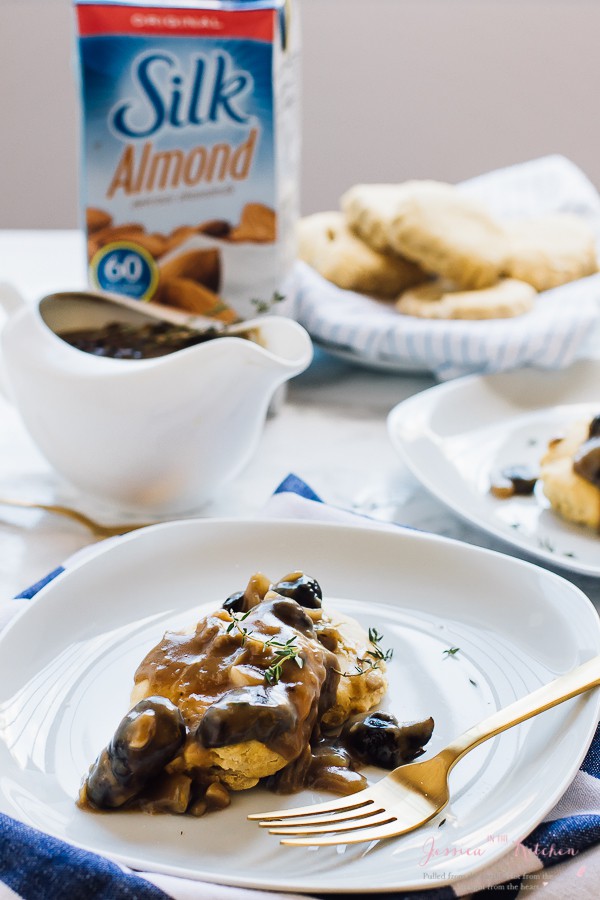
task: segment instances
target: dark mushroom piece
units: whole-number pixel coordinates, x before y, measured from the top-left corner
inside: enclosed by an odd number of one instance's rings
[[[600,487],[600,437],[594,437],[582,444],[574,456],[573,461],[573,468],[576,473],[589,482],[597,487]]]
[[[230,595],[225,601],[222,606],[222,608],[229,612],[245,612],[245,591],[239,591]]]
[[[512,465],[503,468],[497,477],[493,479],[493,482],[490,488],[491,493],[498,498],[503,499],[516,495],[527,496],[532,494],[539,476],[534,470],[527,466],[523,465]]]
[[[208,707],[197,728],[195,736],[202,746],[209,748],[221,747],[245,741],[256,740],[268,745],[273,739],[297,726],[297,713],[285,691],[278,685],[267,687],[252,685],[231,690],[227,692],[217,701]]]
[[[179,709],[165,697],[153,696],[138,702],[121,721],[110,743],[102,752],[91,768],[84,786],[85,798],[96,808],[116,808],[122,806],[139,793],[150,780],[161,772],[167,763],[171,761],[183,745],[186,735],[186,727]]]
[[[286,575],[272,587],[279,594],[294,600],[301,606],[310,609],[319,609],[322,605],[322,591],[318,582],[312,577],[301,572],[296,572]]]
[[[514,465],[503,468],[501,475],[512,483],[514,494],[526,496],[532,494],[539,476],[537,472],[525,465]]]
[[[246,587],[243,591],[238,591],[230,595],[222,605],[224,609],[231,613],[236,612],[248,612],[262,601],[266,593],[270,587],[270,583],[266,576],[259,572],[251,576]]]
[[[590,439],[600,437],[600,414],[594,417],[591,421],[589,427],[589,431],[588,436]]]
[[[303,607],[293,600],[286,597],[279,597],[269,601],[269,606],[272,613],[278,620],[309,637],[314,637],[314,623]]]
[[[374,712],[352,723],[344,729],[343,740],[350,751],[362,762],[388,769],[392,769],[414,759],[422,754],[424,745],[430,740],[435,722],[431,717],[422,721],[399,724],[397,719],[392,715],[384,712]]]

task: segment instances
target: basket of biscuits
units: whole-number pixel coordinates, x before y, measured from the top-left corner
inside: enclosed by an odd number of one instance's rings
[[[303,217],[298,226],[299,283],[297,317],[324,348],[365,365],[432,372],[442,378],[473,372],[501,371],[526,365],[554,368],[570,365],[598,314],[600,291],[597,245],[600,228],[600,200],[595,189],[571,162],[560,157],[551,157],[492,173],[459,186],[431,180],[413,180],[395,184],[355,184],[342,195],[338,209]]]

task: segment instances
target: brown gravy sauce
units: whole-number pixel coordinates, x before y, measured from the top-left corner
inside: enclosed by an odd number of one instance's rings
[[[77,349],[97,356],[119,359],[144,359],[160,357],[196,345],[225,336],[222,332],[213,327],[200,331],[183,326],[178,326],[163,322],[148,323],[141,326],[115,321],[100,327],[59,332],[58,336]],[[251,340],[258,339],[252,328],[246,332],[236,333],[236,336]]]
[[[319,725],[321,716],[334,705],[339,679],[338,660],[331,648],[337,646],[338,635],[319,609],[311,616],[293,600],[273,594],[256,605],[241,619],[222,609],[201,620],[192,634],[168,632],[140,663],[133,679],[146,698],[141,704],[164,698],[181,712],[187,735],[177,755],[131,797],[109,776],[109,786],[99,769],[111,770],[108,745],[91,771],[80,796],[79,805],[87,809],[114,808],[201,814],[216,806],[206,805],[207,786],[217,779],[209,769],[194,768],[194,747],[215,748],[256,740],[290,761],[274,775],[260,780],[271,790],[289,794],[308,787],[348,794],[366,787],[366,779],[354,769],[355,761],[334,735],[322,736]],[[292,645],[301,665],[294,658],[284,661],[278,682],[269,685],[265,674],[285,645]],[[93,803],[88,794],[104,797],[101,803]],[[123,722],[112,740],[113,751],[121,729]],[[131,726],[128,739],[138,739]],[[96,794],[89,787],[94,781]],[[161,744],[161,734],[154,735]]]
[[[193,636],[167,633],[162,640],[143,660],[135,675],[135,682],[148,681],[147,693],[166,696],[178,705],[190,731],[206,747],[219,747],[253,739],[261,742],[287,759],[295,759],[308,742],[318,717],[334,704],[339,677],[336,673],[337,658],[317,640],[312,620],[294,601],[277,597],[257,604],[239,624],[228,630],[234,621],[229,612],[220,611],[200,622]],[[292,641],[303,666],[290,659],[284,664],[279,681],[271,686],[265,682],[265,672],[278,656],[279,645]],[[264,646],[271,640],[277,645]],[[256,682],[243,684],[246,679]]]
[[[356,770],[368,761],[390,768],[387,762],[371,760],[363,742],[350,741],[346,726],[365,728],[364,713],[326,730],[322,718],[336,704],[340,673],[336,651],[343,637],[319,605],[305,606],[273,591],[264,575],[258,573],[251,578],[245,592],[231,596],[224,607],[201,619],[192,633],[168,632],[140,663],[134,677],[133,706],[120,723],[111,740],[90,769],[77,802],[82,808],[94,810],[115,809],[199,815],[229,805],[228,777],[246,778],[241,790],[258,781],[278,793],[294,793],[308,787],[347,795],[367,787],[366,778]],[[251,748],[231,754],[232,747],[258,741],[256,752],[272,751],[281,757],[277,773],[258,779],[243,767]],[[406,727],[410,739],[395,764],[414,758],[431,736],[433,719]],[[317,583],[295,572],[288,578],[305,593]],[[397,721],[388,714],[378,713],[382,725]],[[215,752],[217,748],[227,748],[225,763]],[[381,748],[381,732],[369,737]],[[226,607],[233,598],[238,605],[238,612]],[[280,661],[276,679],[272,675]]]

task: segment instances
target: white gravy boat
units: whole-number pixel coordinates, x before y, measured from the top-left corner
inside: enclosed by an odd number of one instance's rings
[[[278,386],[307,368],[312,358],[312,344],[306,331],[297,322],[282,316],[263,316],[245,324],[259,329],[261,344],[236,336],[221,337],[156,358],[132,360],[98,357],[70,346],[55,332],[96,327],[115,320],[143,324],[149,321],[142,312],[117,308],[83,291],[49,295],[35,305],[4,302],[7,320],[0,336],[0,359],[9,396],[16,406],[32,439],[52,466],[81,491],[124,508],[159,515],[194,511],[240,471],[250,459],[259,442],[271,398]]]

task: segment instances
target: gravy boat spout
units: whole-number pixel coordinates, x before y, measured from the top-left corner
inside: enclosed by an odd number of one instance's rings
[[[121,509],[157,515],[185,513],[196,510],[247,464],[260,441],[270,400],[279,386],[308,367],[312,358],[312,344],[306,331],[296,322],[282,316],[264,316],[245,323],[254,340],[239,336],[222,336],[154,358],[120,359],[98,356],[73,347],[59,334],[85,328],[99,328],[115,318],[135,326],[148,321],[142,311],[121,310],[81,293],[51,295],[35,306],[25,306],[10,315],[0,337],[2,360],[9,391],[33,440],[54,468],[84,493],[115,503]]]

